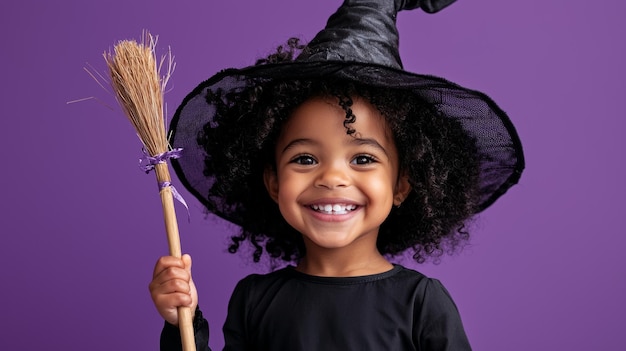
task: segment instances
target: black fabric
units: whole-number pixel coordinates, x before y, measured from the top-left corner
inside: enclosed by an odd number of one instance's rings
[[[197,306],[193,321],[194,336],[196,348],[197,351],[210,351],[208,346],[209,334],[209,328],[207,320],[203,316],[201,310]],[[178,327],[165,322],[165,324],[161,333],[160,342],[160,350],[182,351],[182,344],[180,332]]]
[[[396,22],[397,13],[404,10],[412,10],[421,7],[425,12],[436,13],[456,0],[435,0],[431,1],[401,0],[376,1],[366,0],[344,0],[343,4],[328,20],[325,28],[316,35],[298,57],[297,61],[306,62],[344,61],[381,65],[393,68],[401,69],[402,65],[399,53],[399,37]]]
[[[428,278],[418,272],[397,265],[391,270],[381,274],[359,277],[338,278],[309,276],[298,272],[290,267],[265,275],[250,275],[238,283],[231,298],[224,328],[225,351],[274,350],[307,351],[312,350],[376,350],[453,350],[458,351],[471,350],[457,309],[450,295],[438,280]],[[175,337],[177,332],[164,328],[161,339]],[[198,344],[198,350],[209,350],[207,346]],[[179,348],[161,348],[162,351],[179,350]]]

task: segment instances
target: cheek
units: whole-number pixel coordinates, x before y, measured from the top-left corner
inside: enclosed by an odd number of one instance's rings
[[[307,187],[307,183],[303,177],[296,174],[284,172],[285,173],[279,173],[278,178],[278,196],[279,204],[288,205],[297,200],[298,195]]]
[[[279,175],[279,189],[277,198],[277,202],[279,209],[285,221],[295,228],[299,228],[301,214],[300,204],[298,200],[300,196],[306,187],[305,183],[303,182],[301,178],[293,175]]]
[[[387,174],[382,175],[374,176],[365,179],[366,189],[368,189],[370,197],[378,201],[387,201],[391,198],[393,198],[394,186],[391,175]]]

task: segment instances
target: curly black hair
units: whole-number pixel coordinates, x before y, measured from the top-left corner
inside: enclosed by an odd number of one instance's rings
[[[253,245],[253,260],[258,263],[264,250],[272,260],[297,261],[305,255],[304,242],[301,235],[284,220],[276,203],[269,197],[263,182],[263,173],[266,167],[275,167],[274,148],[282,126],[296,108],[310,97],[332,97],[345,111],[344,127],[349,135],[355,132],[351,125],[357,117],[352,112],[351,107],[354,97],[366,98],[383,115],[392,134],[399,154],[399,172],[408,175],[411,191],[400,207],[394,207],[380,228],[377,245],[382,255],[396,256],[411,250],[414,260],[421,264],[429,257],[439,257],[443,253],[458,246],[470,237],[464,223],[475,213],[478,204],[479,160],[474,140],[465,133],[459,122],[443,117],[436,108],[410,90],[381,88],[339,79],[326,77],[317,79],[268,81],[243,91],[229,92],[219,91],[208,94],[207,100],[216,107],[215,119],[204,127],[197,140],[210,156],[205,159],[205,175],[214,181],[207,196],[209,213],[238,213],[241,232],[233,237],[228,252],[236,253],[246,240]],[[297,40],[291,39],[286,48],[281,47],[273,54],[256,63],[263,64],[294,60],[294,52],[302,47]]]

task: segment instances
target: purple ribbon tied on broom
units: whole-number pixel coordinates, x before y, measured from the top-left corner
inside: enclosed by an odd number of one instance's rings
[[[169,159],[176,159],[181,158],[182,148],[177,148],[152,156],[147,153],[145,149],[143,149],[144,157],[140,158],[139,162],[139,166],[144,172],[148,173],[153,170],[157,164],[165,163]],[[172,192],[173,197],[182,204],[187,210],[188,216],[188,220],[190,216],[188,206],[185,200],[171,183],[171,182],[166,181],[164,182],[159,182],[159,191],[166,187],[170,187]]]

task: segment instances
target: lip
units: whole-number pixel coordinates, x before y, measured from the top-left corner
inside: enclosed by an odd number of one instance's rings
[[[309,206],[318,204],[338,204],[355,205],[359,206],[359,203],[353,200],[346,198],[320,198],[306,203],[305,202],[305,206]]]

